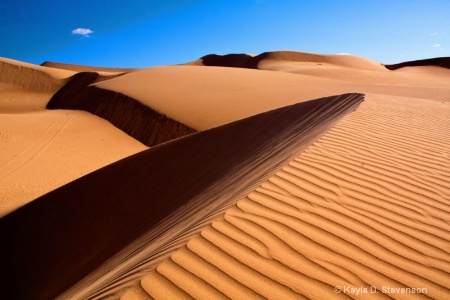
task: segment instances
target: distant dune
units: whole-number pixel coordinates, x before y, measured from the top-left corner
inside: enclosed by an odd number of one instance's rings
[[[107,120],[117,127],[144,144],[148,146],[152,146],[193,133],[196,131],[167,117],[144,105],[132,98],[119,93],[102,89],[88,85],[96,81],[99,74],[95,72],[80,72],[70,78],[70,81],[54,95],[47,105],[47,109],[61,109],[84,110]]]
[[[0,83],[9,83],[20,87],[26,90],[41,92],[54,92],[58,89],[65,83],[65,79],[74,74],[74,72],[60,70],[42,67],[33,65],[4,58],[0,58]]]
[[[386,65],[385,65],[388,69],[392,70],[396,70],[404,67],[425,66],[435,66],[450,69],[450,57],[440,57],[438,58],[427,59],[412,61],[404,62],[396,64]]]
[[[45,62],[42,67],[0,57],[0,291],[1,297],[9,299],[104,299],[112,300],[193,299],[450,299],[450,68],[446,57],[387,65],[350,55],[328,55],[289,51],[273,51],[260,54],[211,54],[185,64],[137,69],[99,68]]]
[[[264,53],[257,56],[253,56],[245,54],[236,54],[220,55],[212,54],[201,57],[202,63],[206,66],[212,66],[235,67],[243,68],[258,69],[258,63],[267,56],[268,53]]]

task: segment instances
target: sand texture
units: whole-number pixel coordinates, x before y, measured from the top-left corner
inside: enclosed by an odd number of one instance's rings
[[[41,66],[0,58],[0,294],[6,299],[354,299],[450,299],[450,59],[445,57],[387,65],[350,55],[325,55],[288,51],[277,51],[258,54],[207,55],[186,64],[138,69],[100,68],[46,62]]]

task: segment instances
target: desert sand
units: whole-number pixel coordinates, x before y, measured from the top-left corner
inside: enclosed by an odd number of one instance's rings
[[[223,299],[322,299],[326,298],[385,299],[450,299],[450,80],[449,57],[387,66],[358,57],[279,51],[256,55],[208,56],[184,65],[137,69],[100,69],[50,63],[36,66],[6,59],[0,61],[1,154],[0,159],[0,236],[5,245],[1,249],[2,295],[27,299]],[[77,79],[97,73],[96,78],[81,85]]]

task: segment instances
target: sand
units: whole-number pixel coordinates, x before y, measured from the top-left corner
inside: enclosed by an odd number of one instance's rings
[[[52,190],[106,165],[147,148],[147,147],[124,133],[106,121],[86,112],[65,110],[51,111],[44,109],[52,96],[74,73],[67,71],[41,67],[5,59],[0,59],[1,75],[0,92],[0,216],[4,216],[19,207]]]
[[[119,232],[129,237],[120,246],[110,247],[107,261],[71,288],[57,270],[78,268],[81,264],[54,263],[51,273],[45,266],[47,259],[36,258],[42,269],[36,268],[25,277],[30,282],[24,290],[37,299],[46,293],[67,289],[59,298],[160,299],[298,299],[350,298],[363,299],[446,299],[450,297],[450,183],[450,72],[446,65],[448,58],[387,66],[358,57],[326,55],[281,51],[252,56],[213,57],[205,67],[201,59],[185,65],[148,68],[115,74],[89,86],[129,97],[171,119],[203,133],[211,129],[220,131],[227,124],[264,112],[317,98],[346,93],[365,93],[365,100],[354,111],[344,115],[334,127],[318,134],[314,142],[283,163],[277,163],[289,134],[269,135],[279,140],[277,147],[269,148],[260,163],[239,164],[238,154],[227,155],[226,163],[236,172],[220,173],[225,161],[218,156],[214,162],[203,165],[201,178],[197,178],[200,162],[189,167],[193,154],[182,160],[186,171],[169,161],[159,161],[163,166],[151,171],[164,169],[178,178],[172,181],[153,179],[158,185],[164,183],[172,192],[186,184],[190,190],[201,189],[204,178],[216,172],[222,176],[219,184],[212,184],[201,209],[209,214],[196,214],[198,207],[176,206],[172,196],[161,197],[162,209],[150,213],[162,218],[161,210],[182,212],[164,218],[163,224],[169,224],[172,229],[147,243],[146,247],[155,247],[154,256],[139,256],[145,236],[141,226],[131,226]],[[75,187],[99,174],[108,174],[119,163],[128,173],[138,167],[119,159],[148,148],[105,120],[86,112],[67,110],[47,111],[45,102],[76,72],[26,64],[4,59],[0,99],[3,127],[8,129],[0,147],[8,155],[0,170],[14,170],[15,179],[6,184],[8,212],[64,184],[50,183],[67,173],[66,183],[114,161],[118,162],[68,184],[0,219],[0,224],[6,224],[22,211],[29,211],[30,215],[16,220],[24,226],[46,214],[33,215],[33,207],[45,206],[42,200],[65,191],[74,191],[54,199],[76,199],[82,195],[100,200],[105,194],[115,204],[115,192],[96,188],[96,183],[86,190]],[[255,165],[264,168],[255,172],[261,176],[256,182],[244,181],[239,193],[228,195],[226,203],[218,207],[208,204],[216,193],[226,191],[227,184],[254,170]],[[114,210],[109,215],[99,212],[84,220],[92,231],[111,228],[123,212]],[[118,185],[122,201],[132,196],[142,175],[122,177]],[[98,141],[111,136],[111,149],[127,149],[111,156],[108,162]],[[272,131],[261,125],[251,140],[236,139],[234,146],[239,149]],[[26,230],[10,242],[30,239],[38,243],[44,241],[45,234],[30,235]],[[186,143],[199,134],[195,134],[157,145],[155,149],[168,149],[169,145]],[[199,153],[220,148],[218,143],[201,142],[191,150]],[[91,246],[105,252],[105,240],[92,238]],[[99,129],[97,133],[79,140],[74,132],[90,132],[94,127]],[[72,115],[73,130],[69,132],[63,124],[67,114]],[[51,160],[61,158],[68,168],[59,170]],[[72,243],[83,241],[84,236],[74,233],[68,236]],[[61,121],[52,128],[46,119],[46,114]],[[66,221],[60,208],[48,215]],[[22,256],[2,253],[11,264]],[[13,288],[15,280],[2,274],[2,280]],[[63,145],[73,145],[77,157],[70,155]],[[42,274],[51,274],[59,280],[42,281]],[[53,247],[43,244],[36,253],[45,253]],[[25,201],[13,199],[24,194],[31,194]],[[63,127],[62,133],[51,140],[52,133]],[[150,225],[157,232],[169,227]],[[11,239],[11,232],[7,230],[1,237]],[[31,172],[37,175],[23,185]],[[32,185],[39,177],[43,177],[42,184]],[[108,184],[108,175],[102,175],[103,184]],[[124,205],[125,211],[140,208]],[[26,263],[16,269],[28,270]],[[33,163],[42,154],[42,163]],[[115,236],[116,228],[105,236]],[[84,262],[96,256],[86,255]],[[86,159],[86,171],[81,170]]]

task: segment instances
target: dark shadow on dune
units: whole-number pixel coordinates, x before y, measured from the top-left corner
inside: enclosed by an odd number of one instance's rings
[[[166,233],[175,220],[169,216],[180,212],[184,221],[202,214],[203,210],[228,201],[240,191],[246,191],[248,187],[261,181],[326,131],[340,118],[353,109],[363,100],[363,94],[346,94],[319,99],[281,108],[198,133],[160,145],[129,157],[89,174],[43,196],[0,219],[0,263],[1,281],[0,294],[6,299],[52,299],[62,293],[132,242],[145,235],[149,245]],[[84,74],[83,82],[93,75]]]
[[[202,61],[205,66],[213,66],[232,67],[241,68],[258,69],[258,63],[266,57],[269,53],[263,53],[256,56],[251,56],[247,54],[235,54],[221,55],[211,54],[201,57]]]
[[[95,72],[82,72],[74,75],[51,99],[47,105],[47,109],[62,109],[83,110],[105,119],[129,135],[148,146],[152,146],[196,132],[195,130],[181,123],[169,118],[132,98],[117,92],[98,88],[94,86],[89,86],[93,81],[94,83],[99,75]]]
[[[390,70],[394,70],[405,67],[420,66],[435,66],[450,69],[450,57],[440,57],[438,58],[425,59],[421,60],[411,61],[399,63],[397,64],[385,65],[386,68]]]

